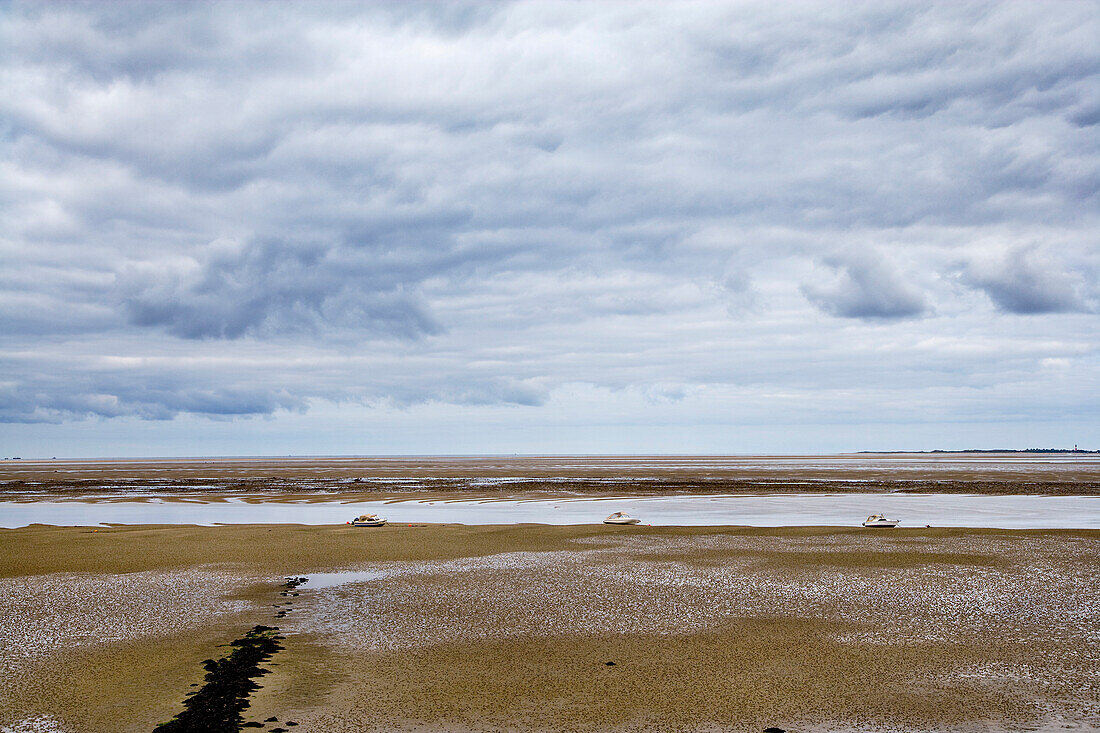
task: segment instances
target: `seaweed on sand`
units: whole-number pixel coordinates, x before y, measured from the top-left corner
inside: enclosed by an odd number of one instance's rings
[[[204,678],[205,684],[199,689],[189,694],[183,705],[184,711],[169,721],[159,724],[155,729],[155,733],[237,733],[243,724],[242,711],[249,706],[249,695],[260,686],[252,679],[270,673],[259,665],[283,648],[280,643],[285,637],[278,634],[278,628],[258,625],[230,644],[234,651],[219,660],[209,659],[202,663],[207,672]]]

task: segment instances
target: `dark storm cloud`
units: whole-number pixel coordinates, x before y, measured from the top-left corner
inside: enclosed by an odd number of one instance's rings
[[[1003,343],[976,356],[953,347],[1000,313],[1026,313],[1058,333],[1060,313],[1095,313],[1100,139],[1094,134],[1100,91],[1100,12],[1085,3],[668,4],[510,3],[15,3],[0,18],[0,327],[12,366],[0,379],[4,420],[63,420],[70,416],[264,415],[303,409],[313,400],[372,405],[540,405],[578,384],[624,393],[679,395],[751,382],[775,388],[844,382],[859,329],[909,329],[905,343],[934,343],[939,350],[906,354],[905,386],[966,373],[968,364],[1019,378],[1021,363],[994,360]],[[1015,345],[1023,360],[1084,358],[1088,337],[1069,330],[1062,339]]]

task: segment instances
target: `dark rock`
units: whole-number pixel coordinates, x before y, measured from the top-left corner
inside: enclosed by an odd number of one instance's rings
[[[776,727],[770,727],[765,729],[764,729],[763,733],[786,733],[785,729],[783,729]]]
[[[616,662],[612,661],[608,661],[604,664],[607,666],[616,666]]]
[[[268,718],[263,722],[278,722],[278,721],[277,717],[273,716]]]

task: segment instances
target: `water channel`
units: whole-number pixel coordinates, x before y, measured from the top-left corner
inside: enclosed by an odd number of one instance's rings
[[[399,498],[366,502],[312,501],[291,502],[226,500],[222,501],[177,500],[113,501],[89,502],[71,501],[0,502],[0,527],[19,527],[37,523],[61,526],[92,526],[114,524],[301,524],[312,525],[341,524],[361,513],[377,513],[393,523],[422,523],[501,524],[534,523],[565,525],[597,523],[613,511],[625,511],[650,526],[856,526],[870,513],[882,513],[901,520],[901,527],[950,526],[1017,529],[1044,528],[1100,528],[1100,497],[1076,496],[1018,496],[935,494],[841,494],[809,494],[643,497],[587,497],[512,499],[473,497],[426,500]]]

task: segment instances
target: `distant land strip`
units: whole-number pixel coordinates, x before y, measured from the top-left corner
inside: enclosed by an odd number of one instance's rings
[[[1028,448],[1026,449],[974,449],[952,450],[936,449],[928,451],[899,450],[889,451],[858,451],[857,454],[878,455],[894,455],[905,454],[918,455],[941,454],[1100,454],[1100,450],[1053,448]]]

